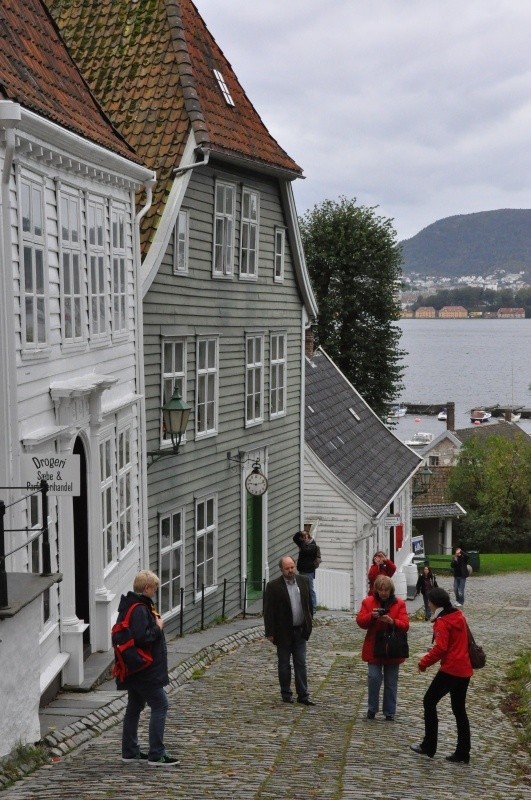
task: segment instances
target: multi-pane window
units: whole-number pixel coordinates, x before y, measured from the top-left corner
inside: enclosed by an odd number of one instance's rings
[[[108,331],[107,314],[107,279],[105,265],[105,210],[103,202],[93,199],[89,199],[87,207],[87,233],[89,276],[89,326],[91,339],[100,339],[106,336]]]
[[[257,277],[258,242],[259,218],[259,197],[258,192],[245,188],[242,191],[241,232],[240,265],[240,277]]]
[[[233,184],[218,182],[215,187],[214,249],[213,258],[213,275],[218,276],[225,276],[233,274],[234,247],[235,188]]]
[[[64,342],[78,342],[83,340],[83,297],[84,287],[82,279],[81,241],[80,230],[80,197],[61,190],[59,198],[60,226],[60,243],[62,286],[62,316],[63,338]]]
[[[41,493],[31,495],[28,499],[27,504],[28,532],[30,539],[28,558],[31,573],[41,574],[43,570],[42,547],[42,497]],[[50,587],[42,593],[42,623],[44,624],[50,619],[51,613],[50,594],[51,596]]]
[[[161,516],[159,523],[159,550],[160,556],[159,575],[161,583],[159,589],[159,600],[160,612],[164,614],[180,607],[181,603],[181,588],[184,588],[184,516],[183,511],[179,510]]]
[[[216,547],[216,498],[212,496],[201,500],[196,501],[195,530],[195,593],[200,593],[203,588],[207,589],[214,586],[216,581],[216,565],[215,561]]]
[[[101,514],[103,541],[103,546],[104,566],[108,566],[117,555],[114,539],[113,487],[113,475],[114,453],[113,442],[110,438],[100,443],[100,482]]]
[[[186,342],[183,340],[164,341],[162,347],[162,404],[167,403],[171,399],[175,389],[178,389],[183,400],[186,401]],[[161,413],[161,437],[162,441],[171,442],[171,437],[166,431],[163,424],[162,411]]]
[[[46,294],[47,280],[45,274],[45,240],[43,204],[44,199],[42,183],[38,183],[22,177],[20,181],[21,247],[22,254],[21,275],[21,282],[23,289],[23,338],[25,347],[35,349],[47,343],[47,309]]]
[[[189,244],[188,235],[188,212],[181,210],[177,216],[174,232],[173,272],[176,274],[188,272],[188,248]]]
[[[132,473],[131,450],[131,432],[128,428],[119,432],[117,442],[118,466],[118,515],[119,549],[122,550],[132,541]]]
[[[284,278],[285,243],[285,228],[275,228],[274,239],[274,282],[282,282]]]
[[[254,424],[263,421],[263,376],[264,372],[263,357],[263,335],[248,336],[246,340],[246,378],[245,382],[246,390],[246,411],[245,416],[246,424]]]
[[[276,333],[271,335],[270,350],[270,414],[272,418],[286,413],[286,378],[287,374],[286,361],[286,333]]]
[[[197,340],[197,373],[196,406],[196,436],[203,436],[215,433],[217,429],[218,379],[218,342],[216,338]]]
[[[113,334],[127,332],[127,319],[126,315],[127,305],[126,301],[127,287],[127,269],[125,235],[125,210],[117,207],[112,209],[111,216],[112,288],[112,320]]]

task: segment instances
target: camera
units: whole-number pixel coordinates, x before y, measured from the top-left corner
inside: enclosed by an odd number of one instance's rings
[[[386,610],[383,608],[375,608],[374,611],[376,611],[380,617],[386,613]]]

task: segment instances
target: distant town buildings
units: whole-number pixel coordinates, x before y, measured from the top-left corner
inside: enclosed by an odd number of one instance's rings
[[[438,313],[438,318],[468,318],[468,313],[466,308],[462,306],[444,306]]]

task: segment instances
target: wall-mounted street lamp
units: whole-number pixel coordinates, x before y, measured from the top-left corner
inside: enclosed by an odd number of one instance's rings
[[[161,458],[174,455],[178,453],[182,437],[186,430],[191,408],[187,403],[183,401],[178,388],[176,388],[171,399],[162,406],[163,425],[164,433],[170,436],[172,444],[171,448],[146,453],[149,460],[151,459],[148,464],[148,468]]]
[[[416,497],[425,494],[429,491],[431,478],[433,473],[425,463],[424,466],[414,475],[412,490],[413,497]]]

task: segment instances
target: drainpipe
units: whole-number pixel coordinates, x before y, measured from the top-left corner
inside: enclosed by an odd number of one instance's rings
[[[153,188],[156,182],[156,175],[154,171],[153,178],[146,181],[144,185],[146,196],[145,204],[135,216],[134,240],[136,253],[136,331],[137,343],[136,347],[137,355],[137,392],[140,398],[139,407],[139,445],[141,456],[139,465],[140,501],[141,506],[140,513],[142,524],[140,531],[140,566],[147,564],[148,552],[148,529],[147,472],[146,451],[147,453],[146,433],[145,388],[143,337],[143,293],[141,283],[140,223],[152,206]],[[132,198],[134,202],[134,192]]]
[[[190,170],[194,169],[197,167],[205,166],[209,163],[210,151],[202,148],[198,147],[195,152],[203,155],[203,160],[194,162],[194,163],[183,166],[180,166],[174,169],[174,173],[178,175]]]
[[[1,313],[0,328],[0,373],[3,377],[0,419],[0,486],[20,485],[18,434],[18,398],[16,374],[16,339],[15,334],[13,274],[12,269],[12,241],[10,211],[10,178],[16,146],[16,130],[21,120],[21,106],[11,101],[0,101],[0,129],[5,130],[5,151],[1,177],[0,210],[0,259],[3,263],[0,272]],[[17,527],[9,523],[6,519],[7,527]]]

